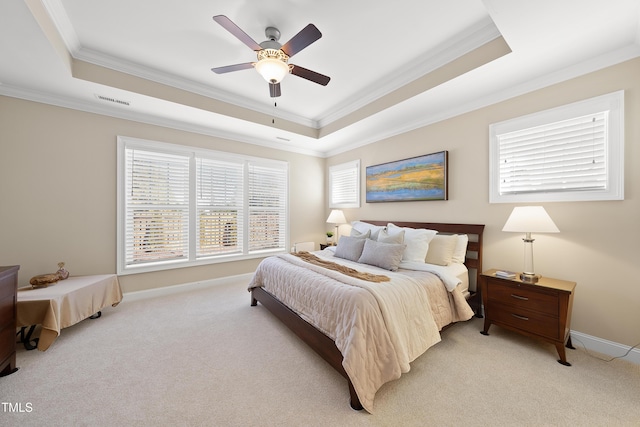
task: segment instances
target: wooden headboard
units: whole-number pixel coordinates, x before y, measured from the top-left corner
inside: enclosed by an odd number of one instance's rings
[[[477,287],[482,269],[483,233],[485,225],[475,224],[461,224],[439,223],[413,222],[383,221],[379,220],[361,220],[361,221],[380,226],[385,226],[390,222],[400,227],[421,228],[435,230],[442,234],[465,234],[469,236],[469,240],[465,262],[467,269],[475,271],[475,281],[470,282]]]

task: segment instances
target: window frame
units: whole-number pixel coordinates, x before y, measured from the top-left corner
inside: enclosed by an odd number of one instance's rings
[[[255,157],[175,144],[154,141],[125,136],[117,136],[117,275],[125,275],[157,271],[257,258],[280,253],[286,253],[290,243],[289,198],[289,163],[284,161]],[[126,264],[126,246],[127,242],[126,231],[126,180],[124,175],[126,171],[126,149],[135,149],[168,154],[189,156],[189,214],[188,257],[180,260],[162,260],[135,265]],[[196,157],[234,163],[242,163],[243,174],[242,183],[243,188],[242,225],[243,244],[241,252],[203,255],[198,255],[196,250],[198,211],[198,205],[196,195]],[[284,207],[281,211],[284,215],[284,233],[283,244],[277,248],[249,251],[249,181],[248,177],[250,164],[266,165],[284,171]]]
[[[600,96],[496,123],[489,125],[489,143],[490,147],[489,160],[489,203],[496,203],[567,202],[585,201],[624,200],[624,91],[618,91]],[[500,150],[498,136],[504,134],[596,113],[608,111],[606,130],[605,152],[606,174],[606,189],[600,190],[559,191],[553,192],[530,192],[518,194],[500,194]]]
[[[360,163],[360,159],[330,166],[329,168],[328,181],[328,192],[329,208],[333,209],[356,208],[360,208]],[[346,202],[334,202],[334,189],[336,185],[337,174],[344,171],[355,173],[355,183],[352,183],[350,188],[354,193],[353,198]]]

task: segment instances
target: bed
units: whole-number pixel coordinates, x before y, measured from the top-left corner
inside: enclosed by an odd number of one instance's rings
[[[482,268],[482,236],[485,225],[361,220],[355,222],[350,236],[341,237],[337,247],[311,253],[279,255],[267,258],[260,263],[249,285],[252,307],[259,302],[312,348],[348,381],[351,408],[372,412],[375,393],[384,383],[398,378],[410,369],[409,364],[441,339],[439,332],[450,324],[468,319],[475,313],[472,309],[478,296],[475,291]],[[462,258],[454,270],[417,261],[408,256],[413,236],[427,231],[438,235],[437,240],[432,236],[430,251],[435,252],[443,241],[465,238]],[[351,244],[364,246],[358,259],[350,259],[347,250]],[[404,245],[388,239],[397,239],[400,229],[405,239]],[[398,245],[404,248],[398,256]]]

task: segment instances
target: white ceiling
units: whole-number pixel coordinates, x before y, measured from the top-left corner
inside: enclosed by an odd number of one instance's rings
[[[0,94],[319,156],[327,156],[410,130],[517,95],[640,56],[640,0],[396,0],[391,8],[387,2],[364,0],[271,0],[267,1],[153,0],[3,0],[0,4]],[[213,15],[225,14],[258,43],[265,40],[264,28],[275,25],[281,32],[283,44],[309,23],[314,23],[324,36],[292,58],[290,62],[332,77],[326,88],[290,74],[281,82],[282,97],[270,99],[267,83],[252,69],[219,75],[209,71],[214,67],[254,61],[255,53],[211,19]],[[97,95],[129,103],[124,105],[99,99]]]

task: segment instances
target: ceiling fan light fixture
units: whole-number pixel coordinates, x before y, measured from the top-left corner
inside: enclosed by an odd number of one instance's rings
[[[280,82],[291,70],[291,66],[287,62],[289,57],[280,50],[272,49],[263,49],[257,53],[258,61],[254,65],[259,74],[269,83],[275,84]]]

